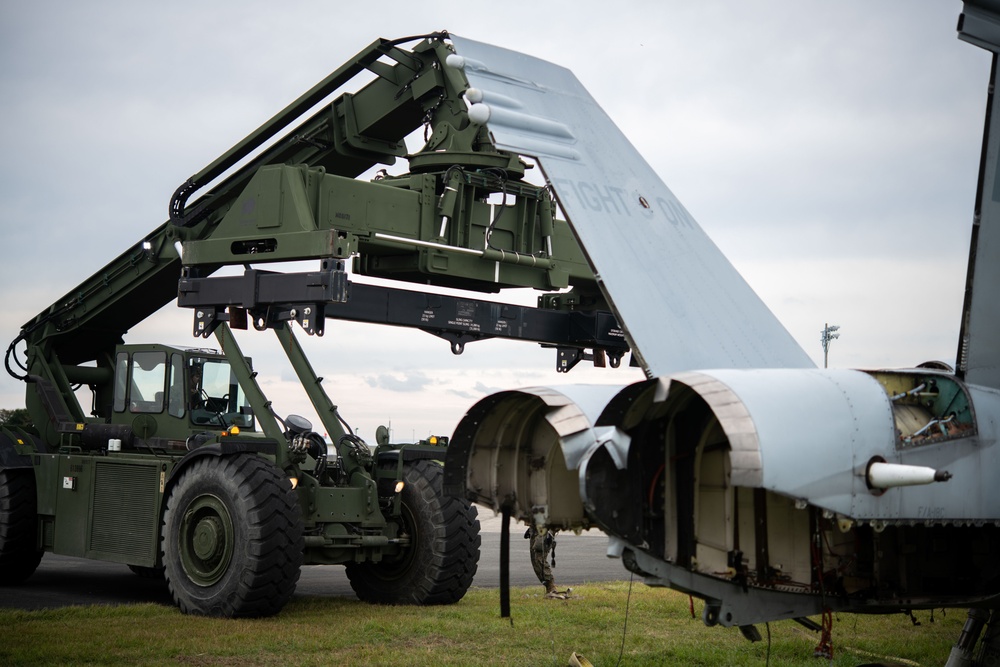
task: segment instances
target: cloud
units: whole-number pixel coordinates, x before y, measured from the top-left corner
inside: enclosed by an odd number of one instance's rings
[[[492,386],[485,384],[481,381],[477,381],[469,390],[457,389],[449,389],[448,393],[455,396],[472,401],[475,401],[487,395],[502,391],[512,388],[510,386],[496,385]]]
[[[480,397],[471,392],[462,390],[454,389],[447,390],[450,395],[456,396],[464,400],[473,401]]]
[[[489,386],[480,381],[475,383],[474,390],[482,394],[491,394],[503,390],[503,387]]]
[[[364,380],[372,388],[384,389],[389,391],[405,393],[418,392],[422,390],[433,383],[433,380],[424,373],[420,371],[412,371],[401,375],[383,374],[365,376]]]

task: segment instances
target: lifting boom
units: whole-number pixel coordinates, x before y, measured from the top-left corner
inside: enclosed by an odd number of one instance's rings
[[[294,320],[309,334],[322,335],[327,317],[415,328],[443,337],[458,354],[468,342],[494,337],[532,341],[556,348],[558,369],[567,371],[584,358],[618,367],[629,346],[597,287],[595,278],[549,187],[524,178],[533,165],[495,146],[486,127],[470,117],[465,72],[446,65],[453,49],[443,33],[393,41],[377,40],[177,189],[169,203],[169,219],[29,322],[7,349],[6,368],[27,384],[26,406],[39,434],[0,430],[0,492],[18,495],[18,516],[2,509],[0,563],[17,563],[0,574],[0,583],[18,582],[31,574],[44,551],[122,562],[143,572],[163,573],[182,610],[229,617],[275,614],[290,597],[301,563],[344,563],[358,596],[370,601],[436,603],[458,601],[470,585],[478,557],[478,522],[468,501],[443,496],[440,443],[391,444],[383,432],[372,449],[352,432],[323,388],[290,330]],[[273,329],[332,441],[328,442],[300,417],[280,418],[264,394],[231,328]],[[124,344],[125,333],[174,299],[193,310],[195,336],[216,336],[222,351]],[[538,308],[501,304],[470,296],[513,288],[541,289]],[[462,290],[467,294],[405,290],[353,281],[350,274]],[[281,273],[256,266],[305,260],[317,261],[319,270]],[[408,173],[358,178],[401,159],[408,162]],[[79,404],[74,390],[84,384],[94,396],[89,413]],[[423,127],[424,146],[410,155],[405,140]],[[243,266],[240,276],[218,269]],[[256,572],[249,585],[239,571]]]

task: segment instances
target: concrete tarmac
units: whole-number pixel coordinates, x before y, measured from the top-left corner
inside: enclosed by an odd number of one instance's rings
[[[22,585],[0,588],[0,608],[38,609],[63,607],[70,605],[152,603],[173,604],[164,581],[138,577],[124,565],[57,555],[46,553],[35,573]],[[557,535],[555,579],[559,588],[588,582],[627,580],[629,575],[619,560],[606,558],[607,536],[594,529],[579,536],[563,532]],[[303,566],[295,597],[355,597],[342,566]],[[499,587],[500,518],[481,512],[481,556],[472,586],[483,588]],[[510,576],[511,586],[540,586],[530,564],[527,539],[523,539],[525,525],[512,523],[510,530],[511,560]]]

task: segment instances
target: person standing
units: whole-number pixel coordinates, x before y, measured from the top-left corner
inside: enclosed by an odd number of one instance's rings
[[[555,599],[566,599],[570,591],[560,592],[556,587],[549,562],[550,558],[552,566],[556,565],[554,551],[556,544],[553,531],[541,532],[532,524],[526,532],[524,537],[529,540],[529,550],[532,566],[536,575],[546,590],[546,598]]]

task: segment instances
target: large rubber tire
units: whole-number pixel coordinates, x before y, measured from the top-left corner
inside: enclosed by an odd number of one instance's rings
[[[37,529],[38,525],[36,487],[33,469],[0,469],[0,585],[19,585],[35,571],[44,552],[38,548]]]
[[[346,573],[353,589],[361,600],[381,604],[414,604],[427,605],[455,603],[462,598],[470,586],[475,575],[480,554],[480,527],[475,506],[459,499],[442,496],[443,467],[432,461],[418,461],[405,467],[403,478],[405,485],[401,493],[402,531],[410,536],[410,545],[397,557],[383,559],[379,562],[351,563],[346,566]]]
[[[304,541],[302,516],[296,496],[287,477],[269,461],[254,454],[221,457],[207,456],[195,461],[182,472],[169,494],[162,532],[162,552],[166,580],[176,603],[184,613],[225,617],[258,617],[272,615],[280,611],[293,594],[303,560]]]

